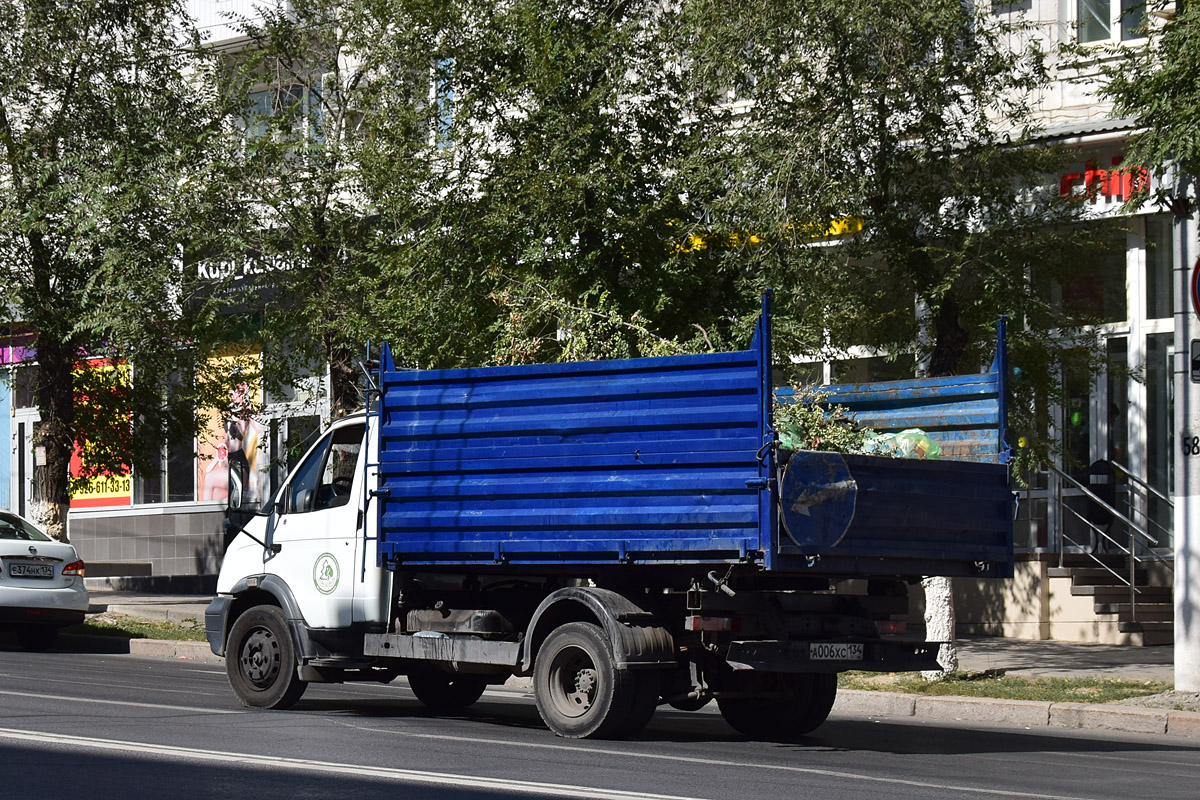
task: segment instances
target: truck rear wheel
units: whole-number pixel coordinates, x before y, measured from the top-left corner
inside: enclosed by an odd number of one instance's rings
[[[832,708],[837,692],[837,675],[832,673],[803,673],[766,676],[746,676],[758,684],[764,696],[718,698],[718,705],[725,720],[738,732],[755,739],[791,738],[808,734],[824,722]]]
[[[623,737],[635,735],[647,725],[655,713],[661,693],[662,682],[660,673],[656,671],[640,670],[630,672],[629,678],[635,683],[630,709],[625,720],[616,732],[616,736]]]
[[[557,735],[570,738],[609,738],[626,733],[625,724],[638,722],[630,717],[638,687],[630,671],[615,668],[611,644],[599,625],[585,622],[573,622],[561,626],[550,633],[538,652],[534,670],[534,694],[539,713],[548,727]],[[640,725],[649,720],[646,714]]]
[[[455,675],[434,670],[425,670],[409,673],[408,680],[410,687],[420,702],[436,711],[460,711],[474,704],[482,695],[487,685],[487,681],[484,677],[476,675]]]
[[[248,707],[282,709],[292,706],[301,696],[308,685],[298,677],[294,646],[286,619],[280,609],[274,606],[256,606],[238,617],[231,630],[226,651],[226,669],[232,689],[242,703]]]

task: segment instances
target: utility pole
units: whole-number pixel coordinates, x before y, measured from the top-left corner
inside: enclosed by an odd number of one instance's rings
[[[1175,691],[1200,692],[1200,282],[1200,259],[1197,252],[1197,226],[1189,199],[1192,188],[1190,179],[1181,178],[1176,181],[1174,212],[1175,329],[1174,334],[1175,443],[1174,512],[1174,663]]]

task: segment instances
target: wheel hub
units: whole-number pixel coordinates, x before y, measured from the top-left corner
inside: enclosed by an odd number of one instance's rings
[[[590,705],[596,688],[597,678],[595,670],[591,668],[582,668],[575,674],[575,690],[571,695],[571,699],[574,704],[586,706]]]
[[[262,629],[257,629],[246,638],[242,646],[239,660],[244,673],[251,683],[260,688],[267,688],[273,684],[280,671],[279,644],[269,631]]]

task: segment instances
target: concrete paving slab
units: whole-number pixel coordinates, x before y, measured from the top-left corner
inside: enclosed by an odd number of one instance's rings
[[[1058,677],[1091,677],[1101,679],[1154,680],[1172,683],[1174,679],[1173,648],[1168,646],[1154,647],[1122,646],[1071,642],[1018,640],[995,637],[972,637],[958,640],[960,668],[970,672],[998,671],[1011,676],[1033,678]]]

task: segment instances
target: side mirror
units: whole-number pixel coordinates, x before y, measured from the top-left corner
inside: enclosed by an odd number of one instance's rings
[[[245,473],[247,465],[239,460],[229,460],[228,479],[228,509],[239,510],[243,508],[245,499],[243,488],[246,484],[247,477]]]

